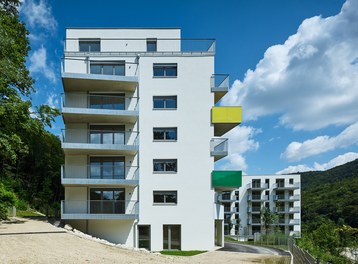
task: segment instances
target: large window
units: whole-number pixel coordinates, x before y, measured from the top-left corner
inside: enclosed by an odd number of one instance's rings
[[[146,45],[147,47],[147,51],[150,52],[156,52],[157,50],[157,40],[155,39],[147,39]]]
[[[153,139],[155,140],[176,141],[177,139],[177,128],[153,128]]]
[[[91,157],[90,160],[90,178],[103,179],[125,179],[125,161],[124,157]]]
[[[153,191],[153,201],[154,203],[171,204],[177,204],[177,191]]]
[[[100,40],[79,40],[79,51],[82,52],[100,52]]]
[[[101,109],[108,109],[125,110],[125,94],[90,94],[90,101],[89,99],[90,108]]]
[[[177,160],[175,159],[156,159],[154,160],[153,161],[153,171],[156,172],[177,172]]]
[[[110,75],[125,76],[125,62],[113,62],[108,63],[96,62],[91,62],[90,69],[90,73],[93,74]]]
[[[153,64],[153,76],[156,77],[176,77],[177,75],[177,65],[176,63],[172,63],[162,64],[157,63]]]
[[[177,107],[177,96],[154,96],[153,99],[153,108],[156,109],[176,109]]]
[[[110,189],[104,188],[90,188],[90,212],[96,214],[121,214],[125,213],[125,189],[123,188]]]
[[[90,143],[95,144],[125,144],[125,126],[123,125],[108,125],[104,126],[100,125],[91,125],[90,128]]]
[[[138,225],[138,247],[140,248],[144,248],[148,250],[151,250],[151,230],[150,225]]]
[[[181,225],[163,225],[163,249],[166,250],[181,250]]]

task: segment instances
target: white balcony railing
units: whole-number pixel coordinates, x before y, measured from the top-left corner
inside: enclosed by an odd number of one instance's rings
[[[277,201],[277,200],[292,201],[296,201],[300,200],[300,195],[285,195],[281,194],[283,195],[275,195],[274,194],[273,199]]]
[[[273,184],[273,188],[276,189],[296,189],[300,188],[300,183],[298,182],[292,183],[284,182],[281,182]]]
[[[249,183],[247,186],[248,189],[259,189],[257,190],[264,189],[268,189],[269,187],[267,183]]]
[[[267,201],[269,200],[269,196],[267,195],[249,195],[247,196],[248,201]]]

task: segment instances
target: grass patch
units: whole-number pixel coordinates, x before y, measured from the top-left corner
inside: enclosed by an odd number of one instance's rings
[[[38,212],[31,210],[17,210],[16,212],[16,216],[19,217],[43,217],[43,215],[38,213]]]
[[[164,255],[182,256],[192,256],[207,252],[208,251],[204,251],[194,250],[188,251],[172,250],[164,250],[159,252]]]

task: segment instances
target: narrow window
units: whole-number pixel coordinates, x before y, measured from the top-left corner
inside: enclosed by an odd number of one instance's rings
[[[153,99],[153,108],[156,109],[176,109],[177,107],[177,96],[154,96]]]
[[[100,40],[79,40],[79,51],[82,52],[100,52]]]
[[[177,172],[177,160],[175,159],[164,159],[162,160],[156,159],[154,160],[153,161],[153,171],[156,172]]]
[[[153,128],[153,139],[156,140],[161,141],[159,140],[169,141],[173,141],[177,140],[177,128]]]
[[[177,65],[176,63],[160,64],[156,63],[154,64],[153,65],[153,76],[156,77],[176,77],[177,75]]]
[[[155,39],[147,39],[146,45],[147,47],[147,52],[156,52],[157,50],[157,40]]]
[[[154,203],[171,204],[177,204],[177,191],[153,191],[153,201]]]
[[[293,178],[290,178],[289,180],[289,184],[293,184],[294,182]]]

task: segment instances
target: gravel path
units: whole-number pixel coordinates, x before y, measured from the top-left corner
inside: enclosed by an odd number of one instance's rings
[[[105,245],[88,239],[81,238],[45,222],[38,220],[20,219],[15,223],[4,223],[0,224],[0,263],[67,263],[74,263],[78,264],[85,263],[120,263],[147,264],[166,263],[181,264],[186,263],[194,264],[217,263],[233,264],[256,263],[263,263],[264,259],[272,256],[253,254],[218,251],[213,251],[191,257],[177,257],[165,256],[157,254],[124,249],[112,246]]]

